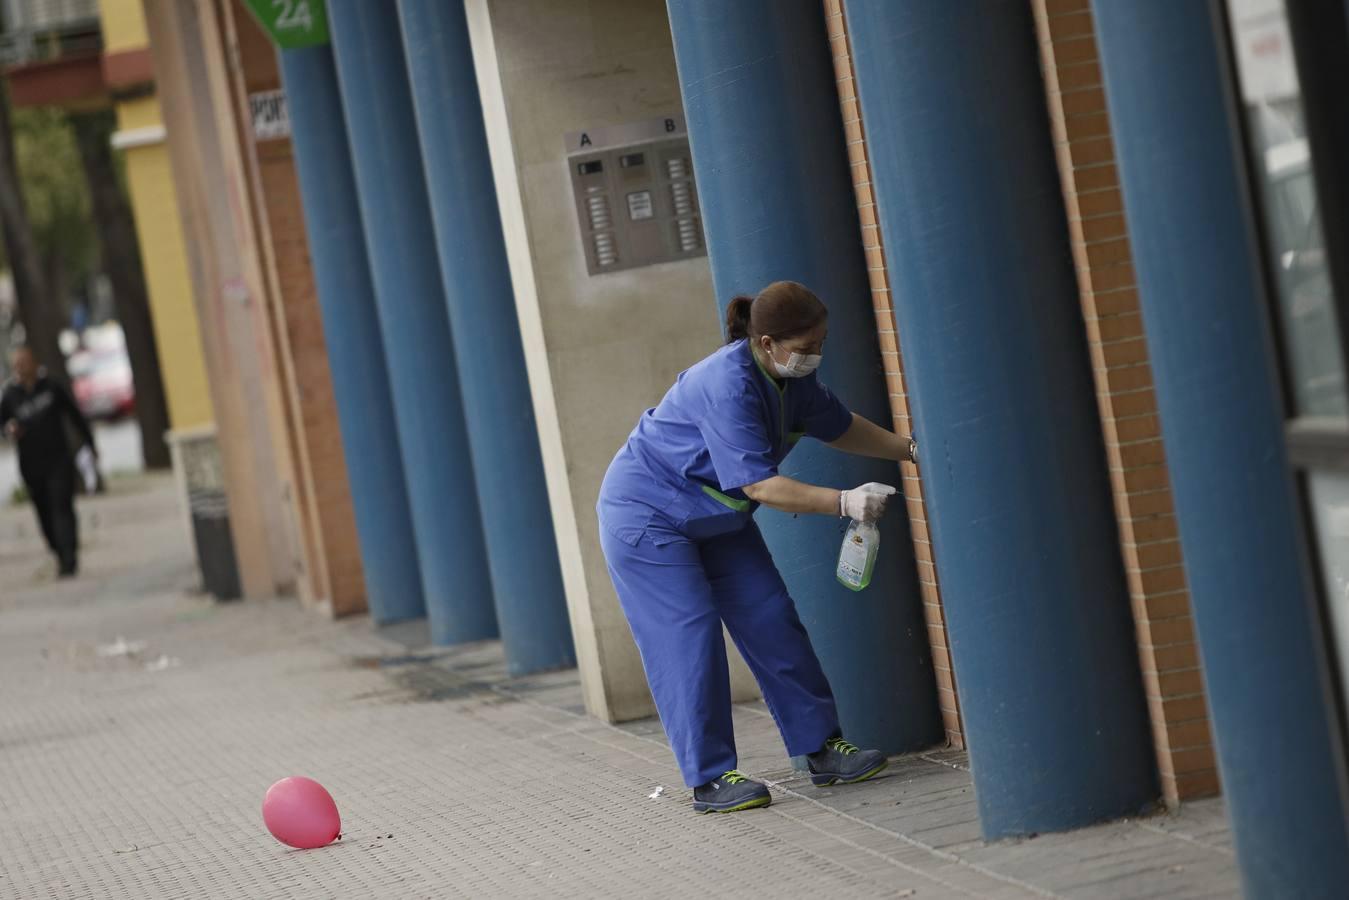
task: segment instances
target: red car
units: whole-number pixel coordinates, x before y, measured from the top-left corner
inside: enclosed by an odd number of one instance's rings
[[[67,364],[72,381],[72,390],[77,404],[86,417],[92,420],[115,420],[131,415],[135,407],[135,395],[131,367],[124,349],[110,348],[79,351],[71,356]]]

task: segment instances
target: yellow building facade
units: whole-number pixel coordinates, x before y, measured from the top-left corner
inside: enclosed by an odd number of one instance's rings
[[[104,43],[103,74],[115,105],[119,128],[113,139],[114,146],[124,153],[130,198],[134,213],[172,429],[179,432],[210,426],[214,418],[189,267],[160,108],[155,92],[144,13],[140,0],[98,0]]]

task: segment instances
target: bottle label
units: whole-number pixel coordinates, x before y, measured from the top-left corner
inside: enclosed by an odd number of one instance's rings
[[[867,564],[868,548],[862,535],[851,531],[845,538],[841,550],[838,565],[837,576],[846,583],[854,586],[861,587],[863,581]]]

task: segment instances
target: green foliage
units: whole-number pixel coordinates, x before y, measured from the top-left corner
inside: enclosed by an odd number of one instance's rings
[[[44,260],[59,255],[68,285],[78,285],[88,277],[97,265],[98,245],[90,207],[89,193],[73,131],[63,110],[53,107],[13,109],[16,160],[35,240]]]

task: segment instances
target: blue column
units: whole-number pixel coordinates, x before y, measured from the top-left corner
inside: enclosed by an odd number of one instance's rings
[[[1284,448],[1281,399],[1240,152],[1226,57],[1216,41],[1227,40],[1207,3],[1096,2],[1093,6],[1139,287],[1225,798],[1247,897],[1342,897],[1349,882],[1349,843],[1323,684],[1299,517]]]
[[[328,4],[335,56],[379,318],[393,391],[393,406],[401,443],[433,641],[444,644],[496,637],[496,621],[449,322],[436,257],[436,249],[398,22],[391,8],[362,0],[331,0]]]
[[[281,61],[308,238],[362,558],[368,605],[373,619],[381,624],[425,615],[421,578],[384,350],[373,300],[373,293],[331,48],[322,47],[282,52]]]
[[[500,536],[486,545],[502,640],[510,672],[519,674],[574,665],[574,652],[524,357],[463,4],[433,0],[400,0],[399,6],[441,268],[459,368],[470,443],[486,534]]]
[[[668,7],[718,303],[722,307],[737,293],[753,294],[775,280],[796,280],[813,289],[830,308],[830,333],[820,377],[857,413],[889,427],[891,418],[823,14],[816,0],[669,0]],[[845,734],[853,741],[895,752],[936,744],[942,734],[909,530],[901,505],[882,522],[884,540],[870,589],[857,595],[837,584],[834,573],[842,534],[839,520],[821,516],[795,517],[765,509],[757,517],[836,693]],[[807,440],[791,456],[782,473],[809,482],[847,489],[871,481],[899,484],[897,464],[845,455]]]
[[[1030,7],[1024,0],[968,3],[847,0],[846,12],[900,339],[920,442],[925,492],[982,826],[988,838],[1070,828],[1140,810],[1159,794],[1118,535]]]

